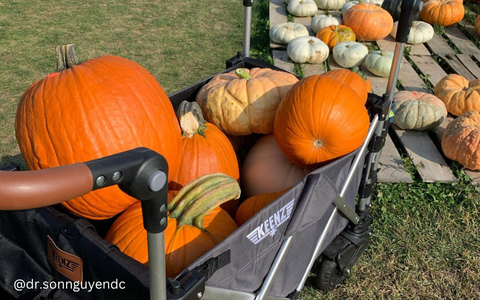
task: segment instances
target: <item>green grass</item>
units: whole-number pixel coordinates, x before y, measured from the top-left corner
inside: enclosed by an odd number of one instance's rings
[[[210,2],[188,0],[179,2],[167,1],[116,0],[104,1],[85,0],[78,3],[70,1],[37,1],[13,0],[0,2],[0,164],[22,161],[15,139],[14,130],[15,111],[21,95],[29,85],[55,70],[55,45],[74,43],[82,61],[106,54],[118,55],[135,61],[151,72],[169,94],[224,69],[225,60],[242,49],[243,31],[243,7],[241,1],[230,0]],[[301,300],[326,299],[480,299],[480,202],[479,189],[471,185],[468,176],[459,168],[456,172],[460,183],[452,184],[427,184],[416,181],[411,184],[379,184],[372,198],[373,233],[370,246],[354,267],[346,282],[330,293],[322,293],[315,286],[313,273],[301,295]],[[268,34],[268,0],[259,0],[254,3],[251,49],[251,56],[272,63]],[[410,162],[409,169],[414,175],[415,168]]]

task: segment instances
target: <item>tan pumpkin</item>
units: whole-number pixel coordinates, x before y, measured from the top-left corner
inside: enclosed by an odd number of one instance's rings
[[[435,96],[429,93],[406,91],[401,91],[396,93],[395,94],[393,100],[395,104],[395,114],[393,124],[397,125],[399,128],[409,130],[418,130],[420,131],[434,128],[441,124],[447,115],[447,111],[443,102]]]
[[[449,158],[461,164],[466,168],[473,170],[480,170],[480,113],[476,111],[468,111],[448,124],[445,132],[442,138],[441,144],[444,154]]]
[[[448,112],[456,116],[459,116],[465,112],[473,110],[480,111],[480,79],[469,82],[467,79],[460,75],[454,74],[450,74],[441,79],[435,86],[434,93],[438,98],[444,102]]]
[[[243,135],[248,135],[254,133],[267,134],[273,132],[273,123],[276,110],[279,103],[282,98],[291,87],[291,86],[299,80],[292,74],[286,72],[273,70],[268,68],[255,68],[251,69],[239,69],[229,72],[217,75],[201,88],[196,97],[196,101],[202,109],[205,119],[218,127],[225,133],[236,136]]]
[[[424,1],[422,10],[420,11],[419,15],[422,20],[428,23],[433,25],[448,26],[452,25],[462,20],[465,14],[465,10],[462,0],[427,0],[429,1]]]
[[[253,146],[246,156],[241,172],[242,194],[247,198],[260,194],[267,193],[277,192],[294,185],[303,179],[314,168],[310,167],[300,167],[294,164],[287,159],[278,146],[273,134],[268,134],[261,137]]]
[[[239,227],[246,222],[258,212],[282,195],[291,188],[289,187],[281,191],[270,193],[264,193],[253,196],[247,199],[241,204],[236,213],[235,219],[236,223]]]

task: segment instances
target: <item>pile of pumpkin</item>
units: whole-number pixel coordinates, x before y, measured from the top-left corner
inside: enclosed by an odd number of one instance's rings
[[[376,76],[388,77],[393,59],[393,53],[385,50],[370,51],[362,42],[369,42],[381,40],[390,35],[395,38],[402,1],[396,0],[373,1],[375,2],[335,0],[285,0],[288,13],[297,17],[312,17],[310,26],[312,33],[304,24],[293,22],[285,22],[274,25],[270,30],[269,35],[272,41],[281,45],[286,45],[288,56],[294,62],[299,63],[322,64],[331,54],[336,63],[343,68],[364,67]],[[465,12],[462,0],[443,1],[439,0],[424,0],[424,5],[418,16],[424,21],[413,21],[407,43],[412,44],[418,44],[427,42],[433,38],[434,32],[432,25],[450,26],[462,20]],[[341,18],[334,17],[328,13],[332,10],[341,10]],[[319,9],[324,11],[318,15]],[[480,21],[476,22],[480,25]]]
[[[15,124],[17,142],[28,167],[33,170],[87,161],[139,147],[147,147],[163,155],[169,164],[169,223],[165,233],[167,276],[175,276],[196,259],[223,240],[258,211],[301,180],[312,170],[358,148],[364,140],[369,126],[369,116],[365,107],[369,86],[361,76],[349,70],[338,70],[300,80],[290,73],[264,68],[240,69],[216,76],[203,86],[196,96],[196,102],[182,102],[176,113],[168,97],[152,75],[135,62],[115,56],[104,56],[80,62],[76,56],[73,45],[57,48],[57,71],[34,83],[26,90],[19,103]],[[146,233],[144,229],[140,202],[122,193],[116,185],[61,203],[74,214],[94,220],[116,218],[106,236],[107,240],[117,245],[121,251],[142,263],[148,264]],[[238,209],[240,193],[246,199]]]
[[[441,139],[441,147],[446,157],[459,163],[467,169],[480,170],[480,79],[469,81],[461,75],[451,74],[441,79],[435,86],[433,94],[421,92],[403,91],[395,93],[393,101],[396,107],[393,124],[401,129],[422,131],[437,128],[450,114],[455,118],[449,122]]]

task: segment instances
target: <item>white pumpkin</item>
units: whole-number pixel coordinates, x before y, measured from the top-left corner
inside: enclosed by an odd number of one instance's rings
[[[349,1],[347,2],[343,5],[341,9],[342,13],[343,17],[344,16],[348,9],[349,9],[355,5],[359,3],[359,1]]]
[[[284,0],[284,2],[287,6],[289,4],[290,0]]]
[[[291,60],[297,63],[304,63],[319,64],[324,62],[328,58],[329,52],[329,48],[324,42],[319,39],[315,37],[307,36],[309,37],[302,36],[294,39],[288,44],[287,49],[287,53]]]
[[[331,25],[341,25],[342,23],[340,19],[329,14],[329,15],[322,14],[322,15],[315,16],[315,17],[311,19],[311,28],[312,30],[315,34],[322,29]]]
[[[288,5],[287,8],[288,12],[293,15],[299,17],[305,17],[312,16],[316,14],[318,10],[317,4],[312,0],[290,0]]]
[[[287,44],[296,37],[301,36],[309,36],[309,32],[306,26],[303,25],[303,24],[291,22],[284,22],[273,26],[269,31],[269,35],[272,41],[276,43],[283,44]]]
[[[352,68],[356,66],[360,66],[364,61],[368,53],[368,48],[364,45],[360,43],[352,41],[344,41],[346,42],[341,42],[334,46],[332,51],[334,60],[337,64],[344,68]]]
[[[372,73],[380,77],[387,77],[389,76],[392,65],[394,53],[389,51],[383,50],[375,51],[370,53],[366,56],[365,63],[365,67]]]
[[[407,43],[412,44],[418,44],[425,43],[429,41],[433,38],[434,34],[434,30],[432,26],[428,23],[421,21],[413,21],[408,36]],[[391,33],[392,38],[396,38],[396,36],[398,25],[398,21],[396,21],[393,26]]]
[[[342,8],[342,7],[346,2],[346,0],[314,0],[316,3],[319,9],[323,9],[338,10]]]

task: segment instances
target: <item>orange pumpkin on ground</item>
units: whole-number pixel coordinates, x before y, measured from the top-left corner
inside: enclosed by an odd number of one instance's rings
[[[476,34],[480,36],[480,15],[476,17],[474,27],[475,25]]]
[[[168,277],[174,277],[178,275],[191,263],[226,238],[237,229],[237,225],[227,212],[219,207],[221,203],[240,196],[240,189],[236,180],[224,174],[217,173],[203,176],[188,184],[170,201],[168,208],[169,212],[168,225],[165,231],[166,273]],[[144,264],[148,264],[147,233],[143,226],[141,203],[137,202],[129,208],[116,219],[107,233],[105,239],[114,244],[125,254]]]
[[[167,160],[169,167],[169,180],[175,176],[180,164],[181,132],[170,100],[155,78],[146,70],[135,62],[117,56],[103,56],[80,63],[72,45],[57,48],[57,71],[31,85],[23,95],[18,106],[15,124],[16,138],[22,154],[29,168],[34,170],[87,161],[139,147],[146,147],[163,155]],[[94,191],[83,196],[61,203],[75,214],[92,219],[106,219],[118,214],[137,201],[124,193],[116,186]]]
[[[428,23],[433,25],[448,26],[452,25],[462,20],[465,14],[465,10],[462,0],[429,0],[424,2],[423,7],[419,14],[420,18],[424,21]]]
[[[212,124],[205,121],[203,117],[201,109],[196,102],[183,101],[180,105],[177,111],[177,115],[182,131],[182,157],[179,170],[177,174],[169,184],[169,188],[179,190],[189,182],[201,176],[218,172],[226,174],[238,180],[239,178],[239,167],[236,155],[232,145],[227,137],[222,131]],[[234,216],[239,202],[236,200],[222,204],[222,208]]]
[[[293,186],[303,179],[307,174],[315,169],[312,167],[301,167],[290,162],[280,149],[275,139],[274,134],[269,134],[261,137],[253,146],[246,156],[241,172],[242,195],[246,198],[263,193],[269,193],[281,191],[288,187]]]
[[[466,168],[473,170],[480,170],[480,112],[474,111],[464,112],[464,114],[450,122],[447,126],[441,142],[442,150],[447,157],[461,164]]]
[[[369,125],[369,116],[357,93],[339,80],[329,76],[317,75],[312,75],[301,80],[291,88],[282,100],[277,110],[274,126],[274,135],[280,149],[290,161],[300,166],[314,165],[324,163],[349,153],[361,146],[365,139]]]
[[[316,35],[316,37],[324,42],[329,48],[331,52],[334,46],[341,42],[348,41],[355,41],[355,34],[350,27],[343,25],[331,25],[324,28],[319,31]]]
[[[359,3],[350,8],[343,17],[343,24],[351,28],[355,34],[358,41],[375,41],[380,40],[389,35],[393,27],[393,18],[387,11],[373,3]]]
[[[247,199],[241,204],[236,213],[236,217],[235,219],[236,223],[239,227],[242,225],[252,217],[258,212],[282,195],[291,188],[289,187],[281,191],[272,193],[264,193],[253,196]]]
[[[363,105],[365,105],[368,97],[368,93],[371,92],[371,83],[369,79],[364,75],[359,74],[360,70],[356,67],[351,70],[345,69],[338,69],[329,71],[322,74],[323,75],[332,77],[337,79],[351,88],[357,93],[360,98]]]
[[[460,75],[455,74],[451,74],[442,78],[435,86],[434,93],[438,98],[444,102],[448,112],[456,116],[459,116],[465,112],[473,110],[480,111],[480,79],[469,82],[467,79]]]

